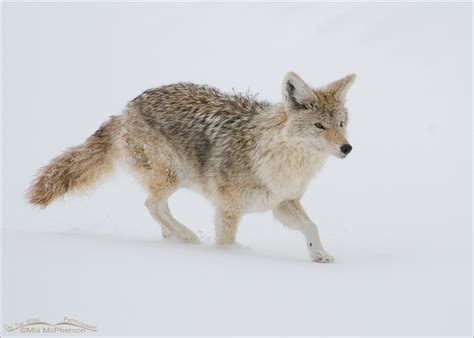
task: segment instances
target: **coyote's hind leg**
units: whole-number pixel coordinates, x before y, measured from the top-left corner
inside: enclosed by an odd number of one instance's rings
[[[177,164],[172,160],[172,156],[167,152],[165,143],[161,144],[160,152],[159,153],[153,145],[144,146],[145,142],[135,135],[128,133],[124,134],[124,149],[129,157],[132,159],[131,164],[132,170],[142,183],[149,193],[148,197],[145,204],[153,217],[162,227],[163,238],[176,238],[188,243],[199,243],[198,237],[189,229],[174,218],[171,213],[168,206],[168,198],[180,187],[180,179],[175,169]]]
[[[165,238],[176,238],[188,243],[193,243],[197,244],[200,243],[199,239],[195,233],[179,222],[173,217],[169,209],[167,201],[168,197],[161,194],[150,194],[147,199],[145,204],[156,221],[160,223],[162,227],[162,233]]]
[[[150,180],[148,185],[149,195],[145,203],[153,218],[161,225],[164,238],[176,238],[188,243],[200,243],[199,239],[195,233],[179,222],[172,216],[168,204],[168,198],[179,188],[179,179],[169,165],[163,164],[159,164],[155,162],[153,165],[153,171],[152,180]]]

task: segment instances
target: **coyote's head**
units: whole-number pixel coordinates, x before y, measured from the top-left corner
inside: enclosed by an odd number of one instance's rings
[[[347,91],[355,79],[355,74],[351,74],[328,85],[318,89],[314,89],[309,86],[295,73],[290,72],[286,74],[283,83],[283,94],[284,106],[288,113],[289,122],[288,127],[288,136],[299,140],[320,151],[342,158],[346,157],[352,149],[352,147],[347,140],[345,135],[346,127],[348,120],[347,115],[347,111],[344,106],[345,96]]]

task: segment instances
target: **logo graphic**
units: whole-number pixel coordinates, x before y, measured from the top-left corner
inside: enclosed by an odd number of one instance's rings
[[[97,326],[93,325],[86,324],[77,320],[70,318],[65,316],[62,321],[55,324],[53,324],[43,321],[39,318],[29,319],[23,322],[18,322],[11,325],[5,325],[6,332],[19,332],[27,334],[78,334],[90,332],[97,332]]]

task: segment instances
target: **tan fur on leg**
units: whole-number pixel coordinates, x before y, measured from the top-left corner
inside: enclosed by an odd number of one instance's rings
[[[176,238],[188,243],[200,243],[199,238],[189,229],[174,218],[169,210],[168,199],[180,186],[180,180],[174,168],[175,166],[171,158],[165,154],[159,154],[157,149],[150,148],[146,148],[139,144],[137,140],[127,135],[126,144],[126,149],[129,155],[132,159],[132,169],[148,191],[149,195],[145,204],[153,218],[161,225],[163,238]]]
[[[278,207],[274,209],[274,214],[277,219],[285,225],[292,229],[300,231],[305,237],[308,249],[312,260],[321,263],[329,263],[334,261],[334,258],[328,253],[324,249],[321,242],[318,229],[316,225],[309,217],[304,210],[299,201],[295,200],[290,200],[281,203]]]
[[[146,201],[146,205],[149,210],[151,214],[162,226],[162,231],[170,237],[179,239],[187,243],[192,243],[196,244],[200,243],[199,239],[195,233],[179,222],[172,216],[168,206],[167,199],[162,196],[158,195],[150,195]]]
[[[235,243],[236,235],[241,215],[240,207],[230,188],[222,188],[219,190],[220,194],[219,204],[217,208],[215,223],[216,239],[217,244],[223,245]]]

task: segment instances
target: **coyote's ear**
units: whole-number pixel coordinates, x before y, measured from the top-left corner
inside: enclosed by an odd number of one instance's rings
[[[356,78],[356,74],[351,74],[342,78],[331,83],[323,88],[323,91],[332,95],[337,99],[342,100],[345,98],[347,92],[352,85]]]
[[[308,104],[312,102],[316,99],[315,93],[313,91],[296,73],[292,72],[288,72],[285,76],[283,81],[282,90],[283,97],[285,105],[292,108],[297,109],[302,109]]]

